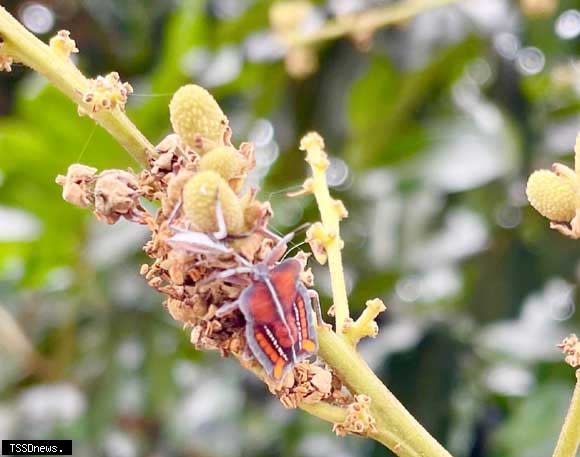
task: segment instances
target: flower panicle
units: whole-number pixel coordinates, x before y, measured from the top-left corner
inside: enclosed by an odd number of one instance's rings
[[[305,159],[312,171],[312,176],[306,180],[303,186],[303,191],[294,195],[314,194],[321,216],[321,221],[312,225],[307,233],[307,239],[316,258],[320,263],[328,262],[331,278],[333,297],[333,303],[332,308],[335,313],[337,333],[342,333],[346,323],[349,319],[349,312],[345,278],[342,263],[342,251],[344,243],[340,236],[340,223],[348,214],[343,203],[331,197],[325,175],[329,165],[329,161],[323,138],[317,132],[310,132],[303,137],[300,143],[300,149],[306,153]]]
[[[356,395],[353,402],[346,407],[347,413],[345,420],[340,423],[335,423],[332,430],[339,436],[344,436],[348,433],[364,436],[368,436],[377,432],[376,421],[371,412],[371,399],[366,395]]]
[[[122,218],[148,226],[152,237],[144,246],[144,251],[153,261],[142,266],[140,272],[150,286],[166,296],[164,304],[169,314],[188,330],[192,344],[199,349],[219,351],[223,356],[233,355],[239,359],[241,364],[261,377],[286,408],[294,408],[303,404],[314,405],[322,402],[339,407],[346,407],[354,398],[329,367],[321,360],[299,362],[282,381],[269,379],[257,361],[244,355],[251,352],[245,337],[245,323],[243,314],[236,310],[221,315],[219,310],[227,303],[235,302],[248,284],[247,272],[221,278],[222,272],[266,260],[274,243],[266,228],[271,212],[269,203],[256,200],[256,190],[246,186],[247,175],[255,166],[252,143],[243,143],[237,148],[230,142],[228,120],[211,94],[201,87],[189,85],[177,90],[170,104],[170,117],[175,131],[160,142],[149,159],[147,168],[139,173],[128,170],[107,170],[100,172],[94,168],[79,164],[71,165],[66,175],[57,176],[56,182],[63,187],[63,199],[77,206],[92,209],[98,218],[111,224]],[[307,287],[311,285],[312,275],[306,264],[307,254],[299,253],[295,256],[301,266],[300,278]],[[160,209],[153,214],[141,205],[141,199],[160,202]],[[121,84],[116,75],[110,81]]]
[[[50,48],[60,55],[64,58],[68,58],[74,53],[78,53],[79,49],[77,48],[75,40],[72,39],[70,35],[70,31],[66,30],[59,30],[57,34],[50,39],[49,44]]]
[[[227,120],[210,102],[203,107],[220,118],[216,129],[215,117],[192,119],[201,127],[197,130],[185,116],[177,115],[173,132],[154,148],[123,112],[127,97],[132,90],[117,77],[108,75],[116,92],[105,108],[94,110],[83,99],[92,83],[79,71],[69,57],[77,48],[68,34],[60,34],[50,47],[38,39],[0,6],[0,69],[10,70],[12,62],[21,62],[43,75],[75,103],[84,104],[83,111],[108,131],[145,169],[138,173],[128,170],[109,170],[101,171],[77,163],[63,176],[57,177],[57,183],[63,186],[63,197],[73,204],[100,212],[107,223],[114,223],[121,217],[149,226],[152,238],[144,245],[144,251],[152,259],[139,270],[150,285],[165,295],[167,311],[189,331],[192,344],[199,348],[218,350],[223,356],[234,355],[247,368],[263,379],[268,378],[255,359],[247,357],[243,315],[237,310],[219,315],[220,307],[237,299],[247,283],[242,273],[226,281],[217,274],[237,266],[242,255],[249,263],[262,262],[271,253],[273,242],[265,227],[272,214],[269,203],[257,200],[253,189],[240,196],[239,187],[254,164],[252,149],[248,143],[240,145],[238,151],[247,161],[244,169],[231,179],[226,179],[224,170],[208,169],[218,174],[237,195],[244,210],[244,220],[251,231],[236,238],[228,234],[195,232],[183,209],[183,188],[200,170],[200,159],[218,146],[231,146],[231,132]],[[344,432],[363,433],[397,451],[401,439],[409,438],[407,445],[417,455],[449,456],[446,452],[405,410],[375,376],[345,339],[322,325],[319,329],[319,354],[332,362],[332,368],[320,359],[295,365],[292,374],[299,381],[290,386],[289,379],[274,388],[277,396],[285,388],[291,407],[294,400],[302,408],[323,419],[343,426]],[[348,315],[348,306],[341,277],[340,237],[337,224],[346,214],[344,206],[331,199],[322,176],[326,170],[312,168],[316,175],[304,189],[324,201],[322,221],[329,236],[327,249],[334,290],[335,307]],[[361,428],[358,408],[353,408],[352,428],[348,423],[347,405],[364,402],[354,395],[366,391],[372,399],[370,409],[392,421],[394,434],[384,429],[374,436],[372,420],[365,416]],[[308,287],[312,278],[305,266],[306,253],[295,255],[303,270],[299,275]],[[153,212],[136,205],[143,200],[160,202],[159,209]],[[217,253],[210,250],[217,245],[222,251]],[[216,192],[216,210],[220,197]],[[192,107],[200,102],[194,99]],[[339,325],[339,334],[345,325]],[[338,348],[339,355],[331,353]]]

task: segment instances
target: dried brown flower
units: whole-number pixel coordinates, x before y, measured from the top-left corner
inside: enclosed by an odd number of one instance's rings
[[[170,315],[190,332],[191,343],[198,349],[219,351],[223,356],[234,354],[243,366],[252,370],[265,380],[286,407],[295,407],[302,402],[313,403],[322,401],[343,405],[352,401],[351,396],[331,370],[317,362],[301,362],[275,386],[252,357],[244,335],[246,325],[243,314],[237,310],[224,315],[216,313],[221,307],[236,300],[250,283],[249,273],[241,273],[225,277],[218,274],[241,266],[241,262],[259,263],[266,259],[276,241],[266,227],[272,214],[270,203],[257,200],[255,189],[250,189],[241,197],[238,192],[255,163],[252,143],[244,143],[236,150],[229,142],[228,130],[223,130],[222,121],[225,117],[211,96],[195,87],[190,86],[174,97],[172,117],[173,123],[187,134],[187,141],[177,133],[169,135],[156,147],[155,155],[150,157],[147,169],[136,175],[130,171],[106,170],[98,174],[96,169],[80,165],[71,166],[66,176],[59,176],[56,181],[62,185],[64,199],[78,206],[93,208],[97,218],[113,224],[121,217],[149,226],[152,238],[144,245],[144,251],[152,260],[150,264],[143,265],[140,272],[150,286],[166,296],[164,304]],[[307,286],[312,286],[312,274],[306,265],[309,254],[298,252],[296,258],[302,267],[300,277]],[[221,143],[217,148],[196,150],[192,144],[201,130],[212,143]],[[191,113],[186,116],[182,110],[192,103],[201,114],[208,112],[215,116],[210,119],[193,119]],[[152,215],[140,205],[141,198],[160,202],[160,208]],[[218,233],[220,213],[225,221],[225,233]],[[193,94],[194,100],[186,100],[187,93]]]
[[[0,71],[2,71],[11,72],[14,61],[13,57],[6,52],[6,44],[2,42],[0,42]]]
[[[114,223],[122,216],[130,220],[143,223],[142,216],[145,212],[139,201],[140,194],[138,179],[133,173],[121,170],[109,170],[100,174],[95,181],[94,194],[95,215],[99,220],[103,220],[110,224]]]
[[[90,206],[94,203],[94,198],[92,192],[92,185],[94,182],[97,169],[80,164],[74,164],[69,166],[66,176],[58,175],[55,182],[63,187],[62,195],[64,200],[76,206],[83,208]]]
[[[83,208],[92,207],[97,218],[111,224],[115,223],[121,216],[144,225],[148,215],[138,200],[141,195],[138,179],[132,172],[120,170],[107,170],[97,175],[97,169],[80,164],[74,164],[68,167],[67,176],[58,175],[55,182],[63,187],[63,199],[76,206]]]
[[[106,110],[111,111],[118,108],[123,112],[129,95],[133,92],[133,88],[129,83],[121,81],[118,72],[112,72],[105,76],[98,76],[97,78],[89,80],[89,86],[82,94],[82,102],[90,107],[88,112],[83,108],[79,106],[79,115],[89,114],[98,112],[102,110]]]
[[[376,432],[376,422],[372,415],[370,410],[371,400],[367,395],[357,395],[352,403],[347,406],[347,416],[344,421],[345,422],[334,424],[333,431],[339,436],[344,436],[349,433],[365,436]]]
[[[271,381],[266,379],[268,385],[271,392],[279,397],[283,405],[287,408],[295,408],[301,403],[313,404],[323,401],[338,405],[347,405],[352,399],[352,398],[340,381],[329,367],[306,361],[297,364],[281,383],[276,384]]]
[[[580,366],[580,340],[576,334],[571,334],[563,340],[563,342],[557,346],[562,350],[565,355],[565,361],[570,365],[575,368]]]

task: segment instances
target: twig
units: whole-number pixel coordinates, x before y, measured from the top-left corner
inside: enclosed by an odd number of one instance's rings
[[[354,335],[348,332],[355,324],[350,324],[348,301],[344,278],[341,253],[343,243],[340,237],[339,222],[348,214],[341,202],[331,198],[326,179],[326,170],[329,165],[322,138],[316,133],[311,132],[301,140],[301,149],[306,151],[306,160],[312,169],[312,178],[305,183],[304,190],[314,193],[321,214],[322,226],[311,234],[316,242],[324,246],[327,255],[331,277],[336,323],[336,334],[325,326],[318,327],[319,354],[337,374],[355,396],[361,394],[369,396],[372,415],[376,422],[376,432],[369,433],[370,437],[382,443],[398,455],[413,457],[425,456],[436,457],[449,457],[450,455],[412,416],[372,371],[356,351],[355,344],[363,334],[373,334],[367,328],[384,306],[380,300],[370,301],[370,310],[357,321],[362,328],[355,327]],[[320,411],[330,415],[339,414],[336,410]]]
[[[307,152],[306,159],[312,169],[311,190],[314,194],[321,214],[322,225],[325,232],[323,239],[318,239],[326,250],[331,278],[334,310],[336,319],[336,330],[338,334],[342,333],[345,323],[349,318],[349,312],[346,286],[342,264],[342,258],[341,251],[344,243],[340,237],[339,223],[340,219],[346,216],[346,211],[341,202],[331,198],[327,184],[326,173],[329,163],[326,154],[323,149],[324,145],[322,138],[316,133],[312,132],[304,137],[301,142],[301,149]]]
[[[334,424],[343,422],[345,420],[347,413],[345,409],[337,406],[322,402],[310,404],[304,402],[299,404],[299,407],[306,412],[321,419]]]
[[[577,380],[570,407],[560,434],[556,448],[553,454],[553,457],[575,457],[580,446],[580,370],[577,370],[576,374]]]
[[[401,22],[409,19],[427,10],[458,1],[456,0],[407,0],[395,4],[391,4],[383,7],[371,9],[358,14],[353,14],[341,17],[335,20],[327,22],[324,26],[309,34],[299,33],[291,33],[284,36],[284,40],[287,45],[291,47],[296,47],[313,45],[317,43],[334,39],[350,34],[357,31],[367,31],[371,32],[381,27]]]
[[[0,36],[4,42],[2,48],[16,60],[23,63],[44,76],[61,91],[89,113],[92,109],[82,101],[82,95],[89,86],[89,81],[74,64],[71,60],[62,56],[37,38],[8,13],[4,7],[0,6]],[[129,153],[134,159],[142,165],[146,165],[148,155],[154,153],[154,147],[120,109],[115,109],[110,111],[102,110],[95,113],[91,113],[91,117],[111,134]]]
[[[367,395],[371,400],[371,411],[377,422],[376,427],[378,431],[370,436],[383,444],[400,456],[417,457],[421,456],[438,457],[450,457],[449,453],[431,436],[403,406],[373,372],[356,351],[350,341],[326,328],[319,328],[318,334],[320,347],[319,354],[336,372],[339,377],[349,388],[354,393]]]

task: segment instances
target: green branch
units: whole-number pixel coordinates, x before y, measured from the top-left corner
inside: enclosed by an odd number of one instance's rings
[[[575,457],[580,446],[580,369],[576,373],[577,380],[576,385],[568,413],[561,431],[556,448],[552,457]]]
[[[57,52],[36,37],[6,11],[4,7],[0,6],[0,36],[3,41],[2,51],[12,57],[17,61],[23,63],[44,76],[75,103],[87,112],[91,112],[91,107],[82,101],[82,94],[86,92],[89,87],[89,81],[72,62],[69,58]],[[108,131],[127,151],[134,159],[142,165],[146,165],[148,156],[154,152],[154,147],[129,119],[121,109],[117,108],[109,111],[103,110],[90,114],[91,118]]]
[[[421,456],[438,457],[450,457],[450,455],[417,421],[404,407],[380,380],[353,347],[350,341],[326,328],[319,328],[318,332],[319,344],[319,354],[336,372],[338,376],[354,394],[365,394],[371,398],[371,411],[376,421],[377,432],[369,436],[383,444],[400,456],[417,457]]]
[[[284,42],[291,47],[310,46],[318,43],[335,39],[358,31],[371,32],[381,27],[406,21],[419,14],[428,10],[457,1],[458,0],[408,0],[368,10],[361,13],[348,15],[326,23],[324,26],[311,33],[304,33],[298,32],[286,35],[283,38]]]
[[[376,431],[366,431],[366,435],[380,442],[400,456],[417,457],[421,456],[438,457],[450,457],[450,455],[413,417],[378,378],[356,351],[356,342],[364,335],[374,335],[374,326],[370,324],[379,312],[385,309],[381,300],[370,300],[366,305],[371,308],[355,323],[350,321],[348,299],[346,291],[341,253],[343,242],[340,236],[339,221],[348,215],[341,202],[332,198],[329,191],[325,175],[329,163],[322,138],[315,132],[311,132],[301,139],[301,149],[306,151],[306,159],[312,170],[312,177],[304,183],[304,189],[314,194],[321,214],[322,224],[312,225],[320,229],[310,231],[309,242],[324,246],[328,259],[336,318],[336,333],[324,326],[318,327],[319,355],[336,373],[341,381],[348,387],[353,395],[365,395],[371,399],[370,412],[376,423]]]

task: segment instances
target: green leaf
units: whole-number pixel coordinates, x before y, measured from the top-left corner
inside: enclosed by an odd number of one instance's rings
[[[530,396],[523,400],[516,410],[498,430],[495,435],[495,443],[498,451],[495,455],[506,457],[542,457],[552,454],[572,393],[572,386],[559,382],[551,382],[540,386]]]
[[[460,75],[465,64],[476,55],[479,45],[476,39],[470,38],[441,52],[436,58],[424,68],[411,73],[401,73],[383,56],[374,57],[366,74],[354,85],[349,102],[349,111],[352,129],[351,141],[346,149],[347,161],[357,168],[364,169],[393,164],[409,158],[424,148],[428,143],[428,139],[420,123],[418,113],[437,92],[446,88]]]

